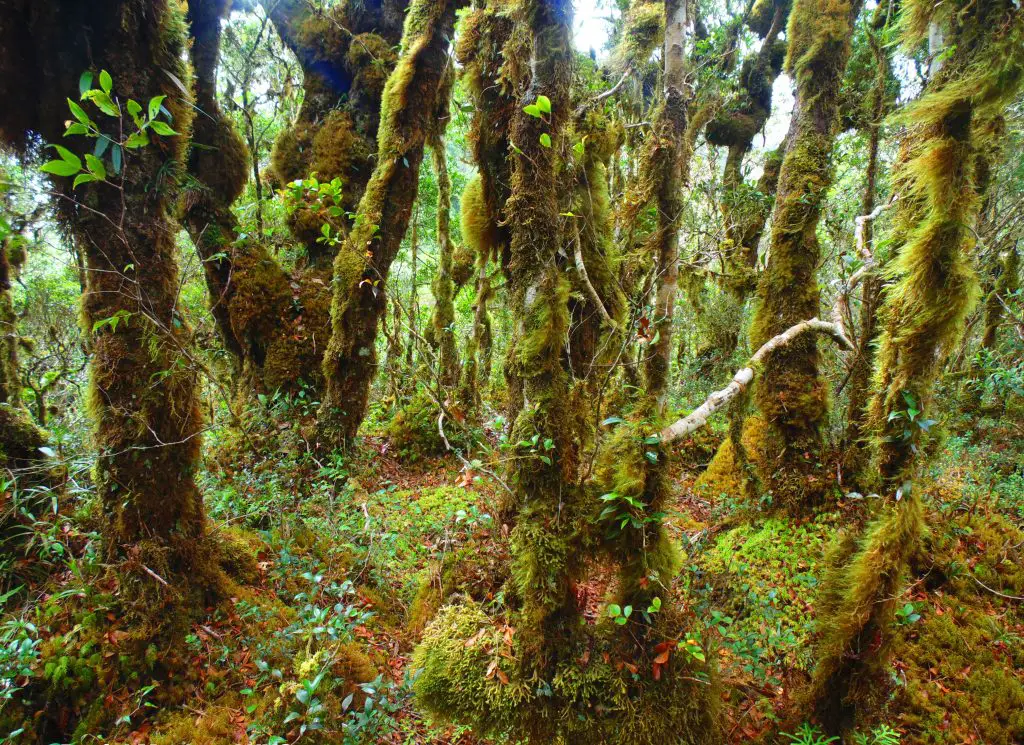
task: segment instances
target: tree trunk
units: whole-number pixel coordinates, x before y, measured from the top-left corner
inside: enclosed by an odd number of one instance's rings
[[[432,285],[435,303],[432,321],[434,339],[439,349],[439,377],[441,388],[453,398],[459,379],[459,359],[454,327],[455,319],[455,285],[452,278],[453,266],[453,247],[450,237],[451,181],[448,170],[443,133],[439,133],[432,145],[433,163],[438,185],[437,234],[439,250],[439,261],[437,273]]]
[[[787,68],[797,83],[796,101],[780,174],[774,214],[769,262],[759,284],[759,306],[752,326],[751,339],[756,347],[801,320],[819,315],[819,297],[817,278],[820,249],[816,233],[822,205],[832,178],[830,162],[837,120],[839,88],[849,54],[853,25],[863,0],[796,0],[789,22]],[[755,399],[769,425],[764,462],[771,465],[761,479],[773,496],[775,506],[794,513],[805,512],[819,504],[826,494],[828,472],[821,462],[821,426],[827,409],[827,391],[818,371],[818,351],[815,337],[804,337],[768,356]]]
[[[866,408],[871,389],[871,380],[878,334],[877,312],[882,286],[882,280],[876,267],[863,281],[860,320],[861,327],[857,352],[854,357],[854,367],[850,374],[843,468],[853,485],[859,486],[869,467],[871,454],[870,442],[866,430]],[[861,209],[861,215],[871,215],[875,209],[881,127],[886,107],[886,88],[890,73],[887,53],[873,30],[869,30],[869,39],[877,64],[875,85],[872,90],[871,119],[868,123],[868,146],[865,189]],[[872,220],[863,222],[863,249],[880,264],[880,257],[874,257]]]
[[[509,274],[511,308],[517,324],[515,374],[522,382],[522,402],[509,439],[551,444],[542,452],[521,454],[514,466],[517,502],[520,509],[512,536],[514,572],[524,611],[522,642],[525,656],[540,670],[565,650],[561,643],[578,622],[571,586],[580,558],[572,543],[570,529],[580,496],[574,492],[576,457],[568,408],[569,382],[562,354],[569,327],[568,285],[555,257],[560,247],[556,155],[564,145],[562,135],[570,113],[570,86],[572,77],[571,4],[568,0],[529,0],[523,4],[524,19],[533,35],[532,82],[521,98],[511,124],[510,140],[515,146],[510,196],[505,206],[511,231]],[[536,105],[542,95],[550,101],[550,113],[538,118],[523,112],[525,106]],[[550,148],[540,144],[542,134],[550,138]]]
[[[402,46],[406,51],[389,79],[383,96],[377,164],[356,212],[360,216],[334,260],[331,338],[323,362],[325,389],[319,419],[321,445],[329,448],[342,446],[354,438],[366,411],[370,384],[376,367],[376,331],[386,304],[386,284],[390,267],[408,227],[417,192],[419,169],[434,107],[423,102],[435,102],[444,77],[456,9],[462,0],[415,1],[410,8]]]
[[[30,131],[79,153],[93,150],[94,140],[81,136],[63,137],[68,96],[75,96],[83,69],[108,70],[122,113],[116,116],[101,115],[90,103],[83,104],[113,139],[135,128],[124,109],[129,98],[139,103],[144,113],[152,97],[160,95],[177,135],[151,135],[149,144],[134,150],[125,149],[120,174],[109,168],[107,180],[73,189],[69,179],[52,179],[61,196],[59,219],[85,253],[87,289],[82,301],[83,332],[93,338],[87,404],[98,454],[93,476],[105,517],[104,532],[107,562],[121,566],[120,597],[129,609],[152,621],[162,606],[152,596],[183,597],[189,589],[211,589],[214,579],[200,560],[200,546],[206,530],[202,499],[193,477],[199,464],[202,418],[189,332],[177,307],[179,280],[174,237],[177,228],[169,215],[191,128],[193,103],[181,86],[191,81],[185,58],[184,20],[179,4],[160,0],[105,0],[83,5],[58,2],[8,2],[1,12],[0,47],[5,69],[23,69],[21,81],[5,81],[3,94],[23,103],[17,107],[4,107],[0,127],[5,139],[23,145]],[[142,567],[173,583],[168,591],[156,582]],[[7,90],[8,85],[27,85],[29,93]]]

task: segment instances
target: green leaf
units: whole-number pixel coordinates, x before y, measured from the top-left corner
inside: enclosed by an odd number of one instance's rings
[[[130,114],[133,118],[137,118],[140,113],[141,113],[142,109],[141,105],[136,101],[132,99],[129,99],[126,104],[126,107]]]
[[[656,464],[658,461],[658,454],[653,451],[646,451],[644,455],[647,460],[653,464]]]
[[[78,121],[84,125],[88,125],[92,124],[90,119],[80,105],[68,98],[67,101],[69,108],[72,114]]]
[[[92,182],[100,180],[94,174],[88,173],[80,173],[75,179],[73,183],[73,188],[77,188],[79,186],[83,184]]]
[[[546,96],[540,94],[537,99],[536,105],[541,112],[548,114],[550,114],[552,110],[551,103],[550,99]]]
[[[112,79],[109,73],[105,70],[101,70],[99,77],[99,82],[102,89],[105,93],[110,94],[112,90]]]
[[[68,124],[66,131],[64,133],[64,137],[75,135],[84,135],[89,133],[88,127],[81,123],[77,122],[73,122]]]
[[[145,131],[140,131],[134,133],[128,137],[123,146],[128,149],[137,149],[145,146],[149,144],[149,138]]]
[[[643,444],[648,445],[656,445],[660,443],[660,434],[653,434],[648,436],[643,440]]]
[[[111,150],[111,161],[114,174],[120,174],[122,163],[122,149],[119,144],[115,144]]]
[[[92,72],[87,70],[82,73],[79,80],[79,90],[80,96],[92,87],[94,76]]]
[[[65,161],[59,160],[54,160],[43,164],[40,168],[41,171],[55,175],[64,177],[71,176],[78,172],[81,169]]]
[[[621,418],[616,416],[612,416],[607,418],[601,422],[601,426],[609,426],[613,424],[623,423],[621,422],[625,421]]]
[[[150,120],[154,120],[160,110],[162,103],[166,98],[166,95],[159,95],[150,99],[148,106],[148,116]]]
[[[524,107],[524,112],[529,115],[536,118],[541,118],[542,114],[540,108],[535,104],[531,104]]]
[[[66,148],[60,145],[53,144],[54,145],[49,146],[55,149],[62,160],[70,164],[74,164],[77,168],[81,169],[81,161],[78,156]]]
[[[110,143],[110,139],[105,136],[98,137],[93,151],[93,155],[98,158],[101,158],[107,149]]]
[[[153,120],[150,124],[151,129],[157,134],[161,136],[173,136],[179,134],[166,123],[158,120]]]
[[[584,142],[580,141],[573,145],[573,149],[575,153],[578,157],[583,157],[585,150]]]
[[[85,155],[86,166],[89,172],[94,175],[100,180],[105,180],[107,175],[105,167],[100,159],[90,153]]]
[[[613,618],[621,616],[622,611],[621,607],[617,604],[608,604],[607,610],[608,616]]]
[[[542,133],[539,138],[539,141],[542,146],[549,149],[552,145],[552,141],[550,135],[547,133]]]
[[[633,609],[631,605],[626,605],[622,610],[622,612],[623,616],[627,617],[627,618],[631,616]]]

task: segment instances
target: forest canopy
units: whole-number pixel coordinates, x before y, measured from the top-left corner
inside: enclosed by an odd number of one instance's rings
[[[0,0],[0,745],[132,745],[585,744],[1014,745],[1024,741],[1024,22],[1020,0],[93,0]]]

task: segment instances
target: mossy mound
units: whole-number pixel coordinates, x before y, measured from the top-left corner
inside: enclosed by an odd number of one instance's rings
[[[412,460],[444,454],[447,450],[438,428],[438,419],[441,412],[434,400],[420,389],[405,406],[397,412],[388,425],[386,433],[390,440],[401,456]],[[445,436],[453,447],[464,447],[466,443],[465,431],[458,425],[447,419],[444,426]]]
[[[747,495],[747,478],[736,461],[735,450],[731,438],[725,438],[708,467],[697,479],[694,489],[711,499],[726,499],[741,500]],[[763,460],[764,444],[767,429],[764,418],[758,416],[751,416],[744,422],[742,443],[751,466],[760,468]]]
[[[526,643],[511,621],[490,618],[476,603],[470,602],[443,607],[426,631],[422,642],[414,654],[413,665],[420,672],[413,686],[418,702],[442,720],[470,723],[477,735],[524,737],[527,742],[559,744],[590,742],[636,745],[673,742],[694,745],[721,741],[717,722],[717,688],[707,669],[679,653],[671,654],[665,666],[654,665],[654,645],[624,640],[610,624],[579,631],[569,647],[559,650],[559,661],[542,679],[533,673],[535,661],[521,656]],[[656,621],[650,639],[675,639],[680,631],[672,626],[680,620],[667,613]]]

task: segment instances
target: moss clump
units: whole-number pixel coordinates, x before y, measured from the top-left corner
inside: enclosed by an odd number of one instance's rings
[[[444,454],[447,450],[438,429],[438,420],[441,410],[430,396],[425,392],[419,389],[407,404],[396,413],[389,423],[386,431],[391,443],[402,457],[416,460],[420,458]],[[445,435],[453,447],[463,447],[467,444],[464,430],[449,421],[445,427]]]
[[[743,500],[749,496],[749,476],[736,462],[734,446],[731,438],[726,438],[721,444],[707,468],[698,478],[695,484],[695,489],[712,499],[724,499]],[[764,457],[765,447],[764,442],[767,426],[763,417],[751,416],[745,420],[742,437],[742,444],[750,462],[760,469],[765,468]]]
[[[479,735],[524,737],[530,743],[599,742],[620,745],[641,745],[679,741],[692,745],[719,742],[720,733],[715,718],[717,709],[715,685],[693,678],[707,675],[707,670],[687,665],[682,656],[675,653],[655,680],[652,670],[653,649],[618,647],[609,628],[600,627],[574,641],[564,656],[565,661],[543,679],[530,678],[518,632],[502,621],[489,618],[474,602],[444,607],[426,632],[413,657],[413,666],[421,671],[413,686],[418,701],[438,717],[470,724]],[[676,639],[678,619],[672,619],[659,628],[656,638]]]

